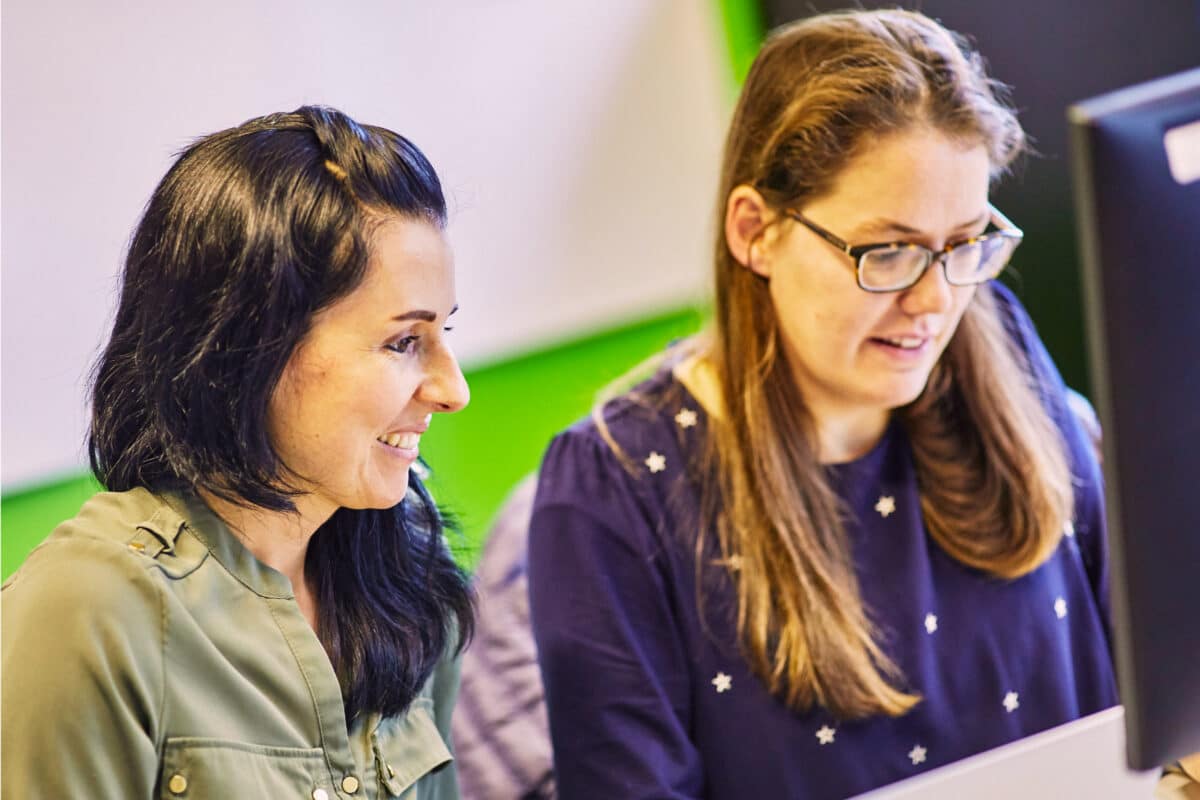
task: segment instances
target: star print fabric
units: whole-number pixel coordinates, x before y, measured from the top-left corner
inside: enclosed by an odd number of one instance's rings
[[[822,709],[794,712],[770,694],[741,657],[734,619],[736,596],[729,562],[711,547],[697,560],[695,537],[703,445],[710,421],[702,408],[667,368],[603,409],[610,433],[627,453],[622,462],[588,419],[555,438],[543,462],[531,529],[529,558],[531,611],[545,683],[559,790],[568,798],[655,797],[714,799],[760,797],[841,798],[915,775],[1112,705],[1117,701],[1107,644],[1106,573],[1099,477],[1090,445],[1066,409],[1062,385],[1026,316],[1004,288],[993,289],[1010,313],[1011,331],[1037,371],[1050,410],[1068,444],[1076,490],[1074,532],[1043,566],[1017,581],[1000,581],[956,562],[941,550],[925,531],[909,442],[901,425],[893,424],[873,450],[857,461],[828,467],[826,476],[850,513],[846,534],[863,597],[886,650],[923,701],[904,717],[841,721]],[[696,603],[698,583],[707,602],[703,619]],[[1059,598],[1071,612],[1060,619],[1055,606]],[[886,497],[886,516],[875,507]]]

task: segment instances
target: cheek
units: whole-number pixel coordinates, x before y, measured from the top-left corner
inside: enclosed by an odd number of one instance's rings
[[[841,360],[851,356],[887,312],[886,303],[880,304],[875,297],[861,292],[854,284],[850,285],[855,293],[847,296],[844,285],[833,285],[811,282],[805,286],[787,287],[786,291],[773,292],[775,311],[786,346],[793,357],[810,364],[834,359]]]
[[[413,401],[420,384],[421,371],[412,363],[398,363],[392,362],[359,377],[352,390],[344,395],[344,401],[347,405],[346,411],[353,415],[363,424],[381,432],[400,422],[411,422],[411,414],[404,411]]]
[[[954,287],[954,327],[956,327],[971,302],[978,287],[974,286],[967,287]]]
[[[838,298],[823,314],[819,315],[818,322],[827,332],[827,336],[835,339],[842,347],[856,348],[873,335],[878,335],[887,324],[895,304],[895,298],[888,295],[879,295],[863,292],[856,287],[856,293],[850,296]]]
[[[782,269],[777,269],[769,284],[769,290],[774,311],[781,327],[794,335],[810,338],[830,328],[839,326],[839,286],[834,278],[842,276],[829,275],[825,265],[818,263],[789,263]]]
[[[375,388],[371,391],[379,403],[384,403],[393,409],[402,407],[411,400],[419,385],[422,373],[419,361],[415,358],[409,361],[389,365],[387,370],[375,376]]]
[[[286,370],[269,398],[266,420],[268,437],[277,450],[296,434],[301,411],[300,402],[300,394],[292,379],[289,371]]]

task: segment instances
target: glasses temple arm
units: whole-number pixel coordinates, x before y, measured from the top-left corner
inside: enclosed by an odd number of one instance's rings
[[[1023,237],[1024,233],[1016,224],[989,202],[988,206],[991,216],[992,223],[1002,230],[1009,230],[1014,232]]]

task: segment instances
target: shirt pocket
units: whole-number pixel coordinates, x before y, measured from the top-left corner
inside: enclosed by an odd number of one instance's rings
[[[167,739],[160,779],[160,799],[167,800],[222,798],[238,798],[242,800],[285,800],[289,798],[338,797],[330,781],[328,766],[322,749],[265,746],[208,738],[181,737]]]
[[[453,759],[434,721],[432,713],[432,701],[426,697],[418,697],[404,715],[382,721],[372,736],[372,742],[380,784],[380,797],[415,798],[419,796],[413,789],[419,780],[431,773],[449,769]]]

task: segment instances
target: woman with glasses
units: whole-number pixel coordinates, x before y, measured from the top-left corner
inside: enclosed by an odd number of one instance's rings
[[[995,279],[1021,240],[1021,232],[988,201],[990,187],[1024,149],[1023,130],[967,41],[920,14],[893,10],[823,15],[783,28],[767,41],[748,76],[729,131],[718,199],[715,311],[710,331],[670,350],[651,377],[555,439],[544,460],[531,528],[530,561],[532,616],[545,681],[559,790],[563,798],[836,798],[899,780],[1113,705],[1117,699],[1107,641],[1106,564],[1098,467],[1087,436],[1068,409],[1065,388],[1022,307]]]

